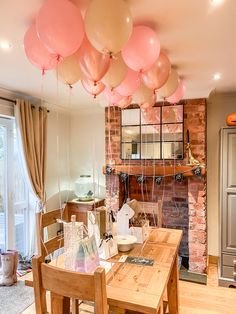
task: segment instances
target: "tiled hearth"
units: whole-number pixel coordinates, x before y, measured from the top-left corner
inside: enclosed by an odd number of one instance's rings
[[[119,180],[119,176],[115,174],[106,175],[107,189],[107,202],[115,211],[121,206],[125,196],[130,198],[134,198],[141,201],[156,201],[163,198],[163,227],[178,228],[183,230],[184,234],[180,249],[180,256],[189,256],[189,270],[194,272],[203,273],[206,271],[207,242],[206,225],[206,179],[205,174],[199,177],[195,176],[185,176],[182,182],[178,182],[172,177],[168,177],[163,180],[160,185],[153,184],[153,178],[147,178],[144,185],[137,183],[136,176],[129,176],[129,181],[125,189],[124,183]],[[206,103],[205,99],[198,99],[184,101],[184,135],[186,138],[186,131],[189,130],[192,153],[195,158],[202,163],[206,163]],[[120,110],[116,108],[111,108],[109,115],[106,108],[106,164],[114,165],[127,165],[127,161],[120,160]],[[185,149],[185,156],[184,160],[172,161],[165,161],[164,166],[179,166],[187,164],[187,155]],[[129,165],[141,166],[141,161],[130,161]],[[163,166],[163,161],[155,161],[156,167]],[[154,162],[145,160],[145,166],[154,165]],[[110,146],[109,143],[109,128],[110,130]]]

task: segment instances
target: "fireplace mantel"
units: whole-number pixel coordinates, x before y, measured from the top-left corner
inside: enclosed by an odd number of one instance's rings
[[[116,174],[125,173],[129,175],[135,175],[156,176],[168,176],[175,175],[181,173],[186,177],[194,176],[195,175],[192,171],[198,167],[198,165],[175,166],[154,166],[146,165],[140,166],[142,165],[110,165],[112,174]],[[206,171],[205,167],[200,166],[201,168],[201,175],[205,176],[206,172]],[[106,166],[104,166],[103,168],[103,172],[105,175],[106,171]]]

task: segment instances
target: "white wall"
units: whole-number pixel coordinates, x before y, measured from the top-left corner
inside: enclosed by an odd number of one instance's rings
[[[102,168],[105,164],[105,115],[104,108],[97,108],[96,111],[84,112],[82,110],[77,113],[71,115],[70,141],[71,155],[70,162],[71,176],[72,188],[74,188],[74,182],[78,179],[80,175],[84,174],[88,174],[94,177],[96,182],[99,182],[99,184],[105,186],[105,177],[102,172]],[[100,197],[101,195],[102,191],[100,191]]]
[[[57,111],[49,106],[50,112],[48,115],[48,134],[47,151],[47,155],[46,186],[46,196],[47,202],[46,204],[47,210],[55,209],[69,197],[70,197],[70,144],[69,140],[70,136],[70,117],[68,113],[61,110]],[[61,193],[58,193],[60,189]]]
[[[219,184],[219,132],[220,128],[226,126],[226,122],[225,121],[226,117],[229,113],[236,112],[236,93],[219,93],[213,92],[209,97],[207,104],[207,200],[208,234],[208,254],[218,256],[219,254],[219,208],[218,204],[219,196]]]

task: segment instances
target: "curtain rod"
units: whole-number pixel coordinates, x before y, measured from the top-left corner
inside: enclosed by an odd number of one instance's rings
[[[0,99],[8,102],[12,102],[12,103],[16,104],[16,100],[14,100],[0,96]],[[47,110],[48,114],[50,111],[51,110]],[[35,108],[35,106],[31,106],[34,108]]]
[[[11,99],[10,99],[0,96],[0,99],[6,101],[11,102],[15,104],[16,104],[16,101]]]

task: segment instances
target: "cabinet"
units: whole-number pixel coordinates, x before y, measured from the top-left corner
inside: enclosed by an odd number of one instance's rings
[[[98,220],[101,236],[106,232],[106,212],[104,208],[103,207],[105,203],[105,199],[95,199],[94,201],[84,202],[74,200],[67,202],[66,206],[68,211],[69,221],[72,214],[76,216],[76,221],[84,222],[82,223],[89,228],[89,224],[91,215],[92,214],[96,215],[96,219]]]
[[[236,128],[222,128],[220,134],[220,205],[220,273],[219,284],[225,286],[233,285],[236,286]]]

